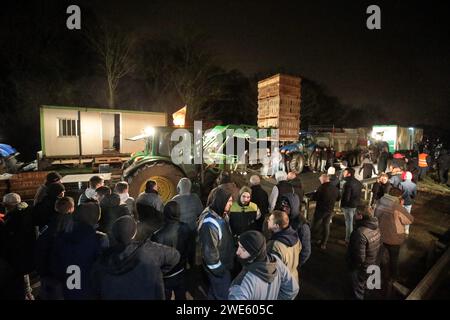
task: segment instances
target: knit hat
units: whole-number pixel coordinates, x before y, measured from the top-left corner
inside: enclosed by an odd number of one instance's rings
[[[327,173],[329,175],[335,175],[336,171],[337,170],[333,167],[329,167]]]
[[[406,173],[405,171],[404,180],[412,180],[412,173],[408,171]]]
[[[21,198],[19,194],[15,193],[9,193],[3,196],[3,203],[6,205],[12,205],[10,206],[16,205],[20,203],[21,203]]]
[[[54,171],[50,172],[49,172],[46,177],[46,183],[49,184],[51,184],[60,181],[62,177],[58,172],[52,172]]]
[[[126,215],[119,218],[113,223],[112,230],[112,235],[115,240],[119,243],[125,245],[129,244],[135,236],[137,229],[137,225],[134,219],[130,216]]]
[[[239,238],[239,242],[244,249],[251,255],[248,261],[265,261],[267,253],[266,250],[266,241],[264,235],[260,232],[251,230],[245,232],[241,234]]]
[[[65,188],[63,184],[59,183],[51,183],[51,184],[47,186],[47,193],[50,198],[57,198],[61,193],[65,191]]]

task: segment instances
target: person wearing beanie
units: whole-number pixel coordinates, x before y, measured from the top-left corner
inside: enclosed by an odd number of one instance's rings
[[[261,213],[257,205],[253,202],[251,202],[251,195],[252,193],[250,187],[245,186],[240,189],[239,193],[239,197],[238,201],[233,202],[231,207],[229,216],[231,220],[229,220],[232,233],[235,238],[245,231],[252,229],[256,229],[257,225],[257,221],[261,218]]]
[[[24,276],[26,276],[34,270],[33,256],[35,245],[36,236],[31,209],[21,198],[19,194],[15,193],[9,193],[3,196],[2,203],[6,211],[2,220],[0,220],[0,260],[2,263],[2,271],[1,275],[2,281],[0,287],[0,300],[24,300],[27,293],[24,284]],[[28,294],[27,297],[33,297]]]
[[[235,278],[231,284],[228,296],[228,300],[293,300],[297,295],[299,288],[298,284],[282,261],[275,255],[267,253],[266,242],[263,234],[257,231],[251,230],[241,234],[239,238],[236,254],[243,268],[239,275]]]
[[[40,231],[41,232],[45,226],[49,224],[58,214],[55,209],[55,204],[58,199],[64,197],[65,189],[64,185],[60,183],[53,183],[47,186],[47,194],[33,209],[33,213],[34,221],[35,225],[39,227]]]
[[[268,252],[278,255],[283,262],[288,268],[294,278],[297,282],[299,281],[297,268],[300,261],[300,253],[302,248],[297,231],[292,228],[289,224],[289,218],[286,212],[275,210],[270,216],[268,222],[268,229],[273,233],[267,244]]]
[[[408,171],[405,174],[405,180],[400,183],[399,189],[403,191],[404,207],[408,212],[409,213],[411,213],[412,206],[417,195],[417,189],[416,185],[412,180],[412,173]],[[405,230],[406,234],[409,234],[409,229],[410,225],[406,225]]]
[[[167,273],[176,266],[180,259],[180,255],[176,249],[153,242],[149,239],[139,242],[135,240],[137,232],[137,225],[135,221],[130,215],[119,217],[112,226],[112,234],[115,244],[101,255],[93,267],[92,272],[92,283],[95,298],[103,300],[165,300],[163,273]]]
[[[47,187],[51,184],[56,183],[60,183],[62,178],[62,177],[58,172],[54,172],[52,171],[47,174],[45,183],[40,186],[37,191],[35,197],[34,196],[33,206],[35,206],[43,200],[47,194]]]
[[[142,205],[152,207],[157,210],[157,211],[162,213],[164,205],[162,200],[158,192],[158,186],[155,180],[148,180],[146,183],[145,191],[138,196],[136,200],[136,205]]]
[[[222,188],[218,188],[214,195],[211,203],[202,213],[199,218],[198,224],[200,249],[203,262],[209,281],[208,299],[221,300],[226,300],[228,295],[228,291],[231,280],[230,272],[233,268],[235,247],[232,235],[228,221],[228,214],[233,203],[231,193]]]
[[[204,207],[198,195],[194,193],[191,193],[192,184],[190,178],[183,178],[178,182],[177,189],[178,193],[172,200],[179,204],[180,212],[180,221],[184,223],[188,226],[190,233],[188,244],[188,262],[190,267],[194,267],[195,263],[196,242],[197,230],[197,220],[199,216],[202,212]]]
[[[174,201],[169,201],[164,208],[164,225],[152,235],[152,241],[177,249],[180,254],[180,261],[174,268],[164,274],[165,295],[167,300],[170,300],[173,291],[174,292],[176,300],[186,300],[185,277],[185,272],[187,260],[190,236],[190,230],[187,224],[180,221],[180,207],[178,203]]]

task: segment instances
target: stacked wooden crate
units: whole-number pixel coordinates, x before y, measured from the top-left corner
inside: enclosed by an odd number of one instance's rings
[[[263,128],[279,128],[279,141],[298,141],[300,126],[300,113],[301,91],[301,78],[278,74],[258,82],[258,127]]]

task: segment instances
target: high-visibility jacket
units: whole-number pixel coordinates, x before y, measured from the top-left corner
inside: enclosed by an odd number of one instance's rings
[[[428,167],[427,160],[426,161],[428,154],[424,153],[420,153],[422,154],[419,154],[418,166],[421,167]]]

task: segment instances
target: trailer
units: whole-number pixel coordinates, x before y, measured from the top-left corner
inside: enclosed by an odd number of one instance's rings
[[[382,141],[386,142],[389,148],[389,152],[394,153],[395,151],[416,150],[423,138],[423,129],[412,127],[401,127],[397,125],[373,125],[372,130],[371,137],[373,142]]]
[[[144,149],[144,142],[133,142],[126,140],[127,137],[139,135],[143,133],[147,127],[162,126],[167,126],[167,114],[163,112],[150,112],[129,110],[60,106],[49,106],[43,105],[40,110],[41,147],[42,151],[39,156],[39,169],[44,170],[45,166],[59,164],[67,165],[74,164],[85,164],[120,163],[127,160],[132,153]]]

